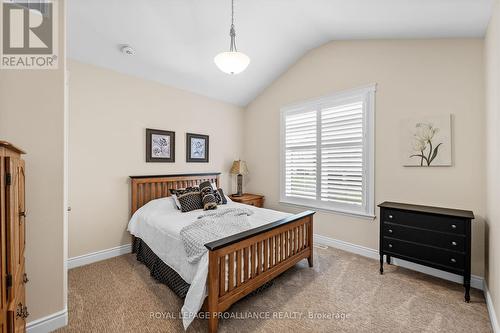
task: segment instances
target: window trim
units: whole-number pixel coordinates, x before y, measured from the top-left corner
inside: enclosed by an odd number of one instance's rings
[[[280,113],[280,203],[298,206],[316,208],[323,211],[328,211],[352,216],[374,218],[375,216],[375,193],[374,189],[375,177],[375,94],[377,85],[375,83],[353,89],[340,91],[329,95],[292,104],[282,107]],[[366,181],[366,190],[363,191],[363,202],[366,204],[359,209],[354,209],[353,205],[336,203],[334,208],[331,203],[314,200],[290,197],[285,196],[285,156],[286,152],[285,141],[285,116],[294,113],[315,108],[319,112],[323,107],[339,104],[343,104],[352,99],[359,100],[360,97],[364,99],[364,103],[363,132],[363,176]],[[321,164],[321,143],[319,137],[316,146],[318,150],[317,158]],[[320,117],[318,116],[318,127],[321,124]],[[317,173],[321,172],[318,167]],[[319,192],[320,188],[315,188]]]

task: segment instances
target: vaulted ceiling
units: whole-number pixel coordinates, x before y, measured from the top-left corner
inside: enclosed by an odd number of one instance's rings
[[[248,69],[240,75],[232,76],[220,72],[213,62],[214,55],[229,48],[230,0],[68,0],[68,41],[70,58],[152,80],[242,106],[247,105],[251,101],[289,67],[310,50],[332,40],[373,39],[483,37],[490,17],[493,0],[235,0],[235,19],[238,50],[247,54],[252,59]],[[136,56],[126,56],[119,51],[122,44],[130,44],[136,51]]]

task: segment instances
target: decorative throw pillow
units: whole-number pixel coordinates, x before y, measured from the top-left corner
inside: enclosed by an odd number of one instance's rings
[[[186,193],[193,192],[199,192],[199,188],[197,187],[187,187],[189,188],[171,189],[169,190],[171,194],[171,196],[174,201],[176,207],[180,210],[181,210],[181,205],[178,199],[179,196]]]
[[[219,190],[212,190],[212,192],[218,205],[221,204],[222,204],[222,200],[218,191]]]
[[[192,192],[198,192],[200,191],[199,187],[186,187],[188,188],[175,189],[171,189],[169,190],[172,195],[176,195],[179,196],[185,193]]]
[[[217,207],[217,200],[215,196],[215,193],[210,182],[206,181],[207,182],[202,182],[199,186],[204,210],[216,209]]]
[[[227,200],[225,195],[224,194],[223,190],[220,188],[219,188],[216,193],[217,193],[216,197],[218,205],[219,204],[227,204]]]
[[[180,203],[182,212],[187,212],[198,209],[202,209],[203,208],[202,199],[200,192],[187,192],[178,196],[178,199]]]

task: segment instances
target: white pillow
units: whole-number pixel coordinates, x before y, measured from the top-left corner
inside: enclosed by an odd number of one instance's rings
[[[226,198],[227,202],[233,202],[230,197],[225,194],[224,194]]]
[[[218,190],[216,183],[212,182],[211,185],[213,190],[216,191]]]
[[[173,194],[171,196],[175,205],[176,208],[180,210],[181,209],[181,205],[178,199],[177,195]]]

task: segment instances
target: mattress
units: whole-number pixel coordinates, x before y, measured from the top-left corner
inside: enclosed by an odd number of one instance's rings
[[[197,263],[189,263],[180,234],[181,229],[194,221],[203,214],[203,210],[199,210],[183,213],[175,207],[172,197],[168,197],[150,201],[134,213],[128,225],[128,231],[133,235],[143,240],[158,257],[178,274],[190,285],[182,311],[184,327],[187,328],[202,306],[206,293],[206,282],[208,274],[208,255],[204,255]],[[240,207],[252,210],[254,214],[248,217],[249,224],[254,228],[288,217],[292,214],[242,204],[228,201],[227,207]]]

